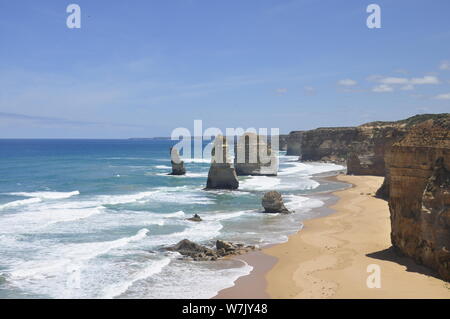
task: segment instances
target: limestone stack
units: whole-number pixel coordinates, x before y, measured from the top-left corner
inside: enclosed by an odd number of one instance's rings
[[[389,205],[391,216],[391,238],[393,246],[401,253],[412,258],[418,263],[434,269],[443,279],[450,281],[450,116],[429,120],[416,126],[401,140],[393,144],[389,154],[389,173],[387,183],[389,190]]]
[[[178,149],[177,149],[173,147],[170,150],[171,159],[172,171],[169,175],[184,175],[186,174],[186,170],[184,166],[184,162],[181,159],[179,155]]]
[[[212,151],[211,165],[209,170],[206,189],[237,189],[239,186],[239,182],[236,173],[235,169],[232,165],[229,159],[228,152],[228,146],[226,138],[220,135],[216,137]]]
[[[268,137],[255,134],[256,133],[246,133],[238,138],[237,144],[235,144],[235,154],[234,163],[237,176],[276,176],[278,172],[278,158],[276,152],[272,152],[272,147],[266,142]]]

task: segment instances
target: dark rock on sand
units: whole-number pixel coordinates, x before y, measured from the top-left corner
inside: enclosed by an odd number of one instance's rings
[[[291,213],[284,205],[282,197],[280,193],[275,191],[270,191],[272,192],[265,193],[265,194],[262,199],[262,205],[265,209],[265,213],[279,213],[286,214]]]

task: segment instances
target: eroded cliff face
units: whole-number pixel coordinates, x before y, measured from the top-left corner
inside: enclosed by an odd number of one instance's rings
[[[287,142],[287,155],[299,155],[301,160],[308,161],[327,161],[347,164],[347,173],[353,175],[365,175],[386,176],[388,173],[386,169],[386,155],[390,152],[391,146],[402,138],[412,129],[417,125],[425,121],[448,117],[448,114],[423,114],[411,117],[407,119],[393,122],[382,122],[382,121],[367,123],[357,127],[338,127],[322,128],[306,131],[295,131],[290,133]],[[389,192],[388,181],[386,181],[385,186],[377,193],[382,197],[387,198]]]
[[[301,148],[303,133],[303,131],[292,131],[288,136],[286,140],[287,145],[286,148],[287,151],[286,155],[293,156],[300,156],[301,154]]]
[[[418,263],[434,269],[443,279],[450,281],[450,117],[434,120],[430,120],[417,125],[401,140],[393,144],[387,157],[389,175],[386,182],[389,190],[389,204],[392,225],[391,238],[393,246],[401,253],[412,258]]]
[[[370,123],[358,127],[358,135],[350,146],[347,161],[347,173],[350,175],[364,175],[385,176],[385,154],[388,153],[393,143],[403,137],[408,130],[408,127],[402,124],[381,124],[375,125]]]
[[[320,128],[313,130],[303,132],[302,136],[301,151],[301,159],[305,161],[327,161],[340,162],[345,161],[349,152],[350,146],[358,136],[358,128],[354,127],[333,127],[329,128]]]

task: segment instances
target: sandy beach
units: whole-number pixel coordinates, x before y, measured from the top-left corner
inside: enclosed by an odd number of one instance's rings
[[[351,188],[335,192],[339,200],[330,207],[335,212],[327,216],[306,221],[302,230],[289,237],[288,242],[264,249],[261,253],[267,255],[267,260],[260,256],[255,263],[249,262],[254,268],[253,274],[239,279],[234,286],[219,293],[218,298],[240,298],[243,290],[248,298],[259,298],[266,296],[273,298],[450,298],[450,284],[437,278],[426,268],[416,264],[408,258],[398,256],[391,250],[389,209],[387,202],[373,196],[383,181],[383,177],[365,176],[353,176],[339,175],[335,179],[354,185]],[[381,284],[381,288],[367,288],[367,277],[372,274],[367,271],[369,265],[379,265]],[[273,257],[277,259],[275,265],[265,272],[260,269],[267,268],[268,259]],[[265,293],[260,291],[265,283]]]

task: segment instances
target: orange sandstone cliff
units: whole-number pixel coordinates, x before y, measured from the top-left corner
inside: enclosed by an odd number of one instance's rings
[[[389,190],[389,205],[391,216],[391,238],[394,248],[399,252],[414,259],[417,263],[422,264],[435,270],[441,278],[450,281],[450,115],[426,121],[417,125],[401,140],[393,144],[386,158],[388,172],[385,185]]]

